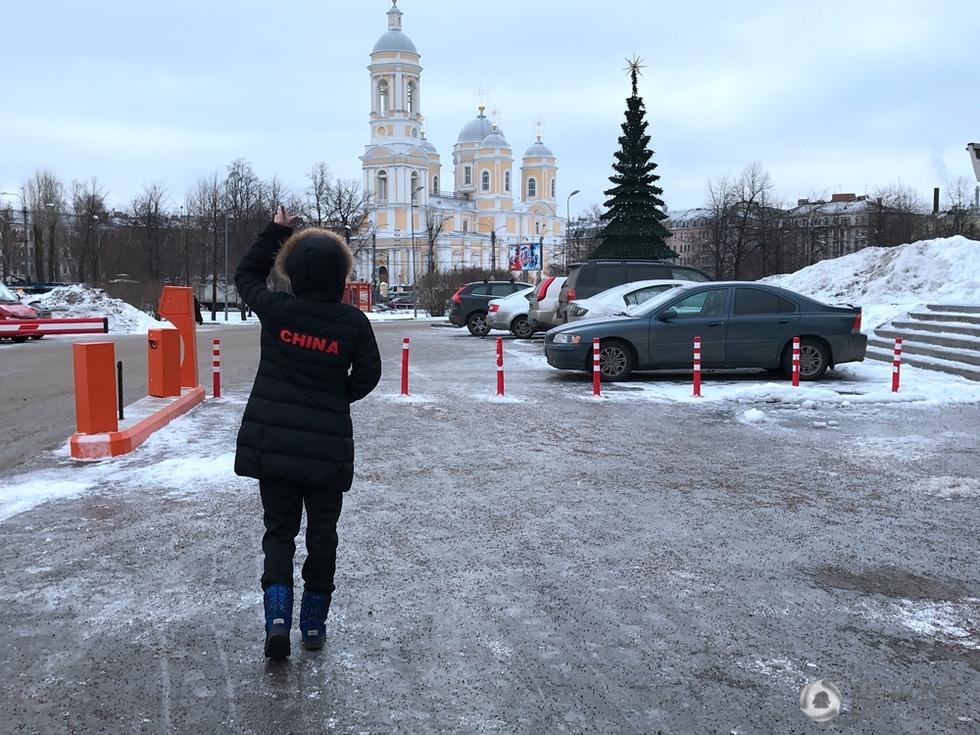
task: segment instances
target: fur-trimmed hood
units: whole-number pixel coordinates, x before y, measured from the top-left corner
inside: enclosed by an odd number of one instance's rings
[[[275,259],[274,268],[279,278],[289,283],[293,294],[298,297],[330,301],[341,301],[346,280],[353,270],[353,257],[350,249],[341,237],[330,231],[318,228],[307,228],[290,236],[279,251]]]

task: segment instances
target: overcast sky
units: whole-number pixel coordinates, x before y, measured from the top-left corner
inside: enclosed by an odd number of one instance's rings
[[[487,2],[401,0],[405,29],[423,56],[422,100],[428,136],[442,154],[445,179],[451,174],[451,149],[461,126],[475,115],[481,86],[518,160],[533,139],[537,117],[560,165],[559,199],[580,188],[571,211],[602,201],[628,93],[625,57],[640,54],[648,64],[641,84],[667,205],[674,210],[701,204],[706,182],[758,161],[770,172],[782,199],[848,190],[860,193],[900,180],[931,200],[931,188],[972,173],[965,145],[980,138],[980,61],[977,0],[802,2],[759,0],[743,2],[624,0],[495,0]],[[224,169],[233,158],[245,157],[264,179],[276,174],[295,191],[304,188],[304,170],[323,159],[338,176],[360,178],[360,156],[368,139],[368,52],[385,29],[390,0],[298,1],[209,0],[52,2],[6,2],[3,14],[4,95],[0,111],[0,188],[19,187],[37,168],[48,167],[67,182],[96,176],[115,206],[124,206],[145,183],[163,182],[175,206],[199,177]]]

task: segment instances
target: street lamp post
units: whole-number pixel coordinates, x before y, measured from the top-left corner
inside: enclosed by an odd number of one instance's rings
[[[565,242],[563,260],[563,268],[567,270],[568,252],[569,243],[568,234],[568,229],[570,221],[570,202],[571,198],[580,193],[580,190],[573,190],[568,196],[566,200],[566,212],[565,235]]]
[[[24,232],[24,258],[25,270],[24,277],[26,286],[30,284],[30,249],[29,245],[30,229],[28,226],[28,212],[24,198],[21,194],[14,192],[0,192],[0,195],[13,196],[17,197],[21,201]]]
[[[225,284],[224,293],[224,321],[228,321],[229,278],[229,269],[228,246],[229,237],[228,216],[227,210],[224,214],[224,265],[225,275],[224,280]]]
[[[412,252],[413,288],[413,317],[418,318],[418,300],[419,294],[417,281],[418,279],[417,254],[415,231],[415,211],[417,204],[417,194],[424,189],[425,185],[419,185],[412,191],[410,200],[411,208],[410,216],[411,222]]]

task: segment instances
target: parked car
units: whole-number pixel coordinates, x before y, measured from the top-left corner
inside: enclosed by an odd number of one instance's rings
[[[11,289],[22,292],[29,295],[34,295],[48,292],[55,288],[69,285],[62,282],[41,282],[31,283],[19,276],[11,275],[7,280],[7,284]]]
[[[861,333],[861,307],[831,306],[777,287],[747,282],[713,282],[673,289],[633,309],[627,317],[582,321],[549,330],[544,348],[549,365],[560,369],[591,370],[593,337],[600,338],[600,367],[604,380],[623,380],[635,370],[677,369],[691,368],[694,336],[702,339],[702,367],[707,368],[782,368],[788,375],[791,370],[793,336],[801,337],[801,379],[818,380],[827,369],[846,362],[864,361],[868,337]]]
[[[670,280],[649,280],[625,284],[611,288],[587,299],[577,299],[569,302],[567,317],[568,323],[585,319],[625,315],[629,308],[637,306],[671,289],[694,284],[690,281]]]
[[[536,287],[528,287],[501,299],[492,299],[489,303],[487,318],[487,324],[490,329],[506,330],[520,338],[530,338],[535,331],[528,322],[529,299]]]
[[[536,331],[547,330],[561,323],[556,318],[559,294],[567,278],[568,277],[550,277],[543,280],[539,283],[529,300],[528,323]]]
[[[450,301],[448,318],[451,323],[457,326],[466,326],[473,336],[485,336],[490,330],[486,320],[490,300],[508,296],[518,291],[530,288],[533,284],[511,281],[479,281],[466,284],[458,289]]]
[[[680,280],[703,282],[712,280],[707,274],[694,267],[655,261],[607,260],[593,260],[583,263],[571,265],[568,278],[561,290],[555,320],[559,323],[566,323],[568,302],[578,299],[589,298],[615,286],[643,280]]]
[[[8,319],[17,320],[33,320],[44,318],[37,309],[22,302],[18,295],[4,284],[0,282],[0,321]],[[10,338],[16,342],[25,342],[29,336],[16,336]],[[42,335],[31,335],[32,339],[40,339]],[[49,310],[46,318],[51,318]]]
[[[397,296],[390,299],[386,302],[386,305],[389,310],[402,310],[413,309],[415,306],[415,298],[414,294],[408,294],[410,295]]]

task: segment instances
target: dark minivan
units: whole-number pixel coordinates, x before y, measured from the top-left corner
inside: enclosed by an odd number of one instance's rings
[[[569,267],[569,275],[559,294],[559,302],[555,317],[559,323],[566,323],[568,303],[572,300],[588,298],[615,286],[643,280],[678,280],[700,282],[713,281],[705,272],[693,267],[656,261],[613,260],[591,260],[583,263],[574,264]]]

